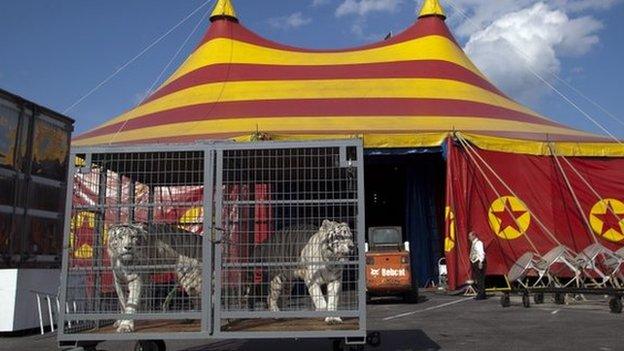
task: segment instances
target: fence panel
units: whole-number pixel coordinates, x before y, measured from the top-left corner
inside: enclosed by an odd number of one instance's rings
[[[109,334],[117,338],[134,334],[151,334],[163,337],[162,333],[210,333],[210,284],[211,278],[210,239],[211,223],[212,217],[204,218],[204,212],[211,213],[212,181],[212,151],[200,146],[192,146],[185,149],[154,151],[150,148],[113,148],[75,153],[77,166],[73,172],[73,190],[70,197],[71,207],[69,212],[68,245],[63,270],[63,302],[71,301],[74,308],[63,313],[64,320],[82,322],[65,325],[62,334]]]
[[[217,279],[215,328],[218,333],[244,336],[247,332],[289,333],[318,333],[330,331],[359,331],[364,329],[363,305],[364,283],[361,271],[364,240],[362,170],[362,148],[358,141],[311,143],[266,143],[230,146],[226,145],[217,150],[216,221],[220,226],[218,245],[215,258]]]

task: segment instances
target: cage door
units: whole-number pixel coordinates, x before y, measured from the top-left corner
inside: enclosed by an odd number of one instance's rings
[[[344,141],[301,143],[265,143],[222,145],[217,147],[216,174],[215,220],[219,227],[215,258],[215,331],[220,332],[270,331],[272,327],[259,327],[263,322],[279,318],[291,321],[288,331],[302,332],[317,328],[324,331],[328,324],[340,325],[341,330],[358,330],[364,307],[363,253],[364,249],[362,146],[359,140]],[[306,325],[296,326],[301,320]]]

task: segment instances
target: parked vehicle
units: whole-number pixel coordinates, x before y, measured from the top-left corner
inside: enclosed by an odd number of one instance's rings
[[[35,301],[37,295],[53,296],[58,291],[62,249],[65,204],[70,143],[74,120],[0,88],[0,280],[3,284],[0,290],[0,301],[7,302],[0,310],[0,333],[11,333],[40,327],[40,319]]]
[[[418,296],[418,290],[413,281],[411,272],[409,243],[402,240],[402,227],[372,227],[368,229],[368,237],[366,257],[367,302],[373,297],[392,296],[397,296],[401,297],[407,301],[416,301]]]

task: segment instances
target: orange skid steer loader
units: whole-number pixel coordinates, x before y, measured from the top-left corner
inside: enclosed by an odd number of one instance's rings
[[[402,240],[402,227],[372,227],[368,229],[368,239],[366,257],[367,301],[370,301],[372,297],[379,297],[396,296],[401,297],[408,302],[416,302],[418,298],[418,290],[412,279],[410,263],[410,257],[409,244]]]

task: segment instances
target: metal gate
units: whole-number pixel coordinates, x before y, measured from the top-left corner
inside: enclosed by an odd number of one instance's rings
[[[59,341],[97,340],[286,337],[360,337],[365,335],[363,161],[361,140],[303,143],[266,142],[249,144],[228,143],[87,148],[74,149],[71,156],[76,162],[70,169],[60,300]]]
[[[363,159],[361,142],[357,140],[305,143],[274,143],[217,145],[216,157],[216,221],[219,225],[215,255],[215,333],[223,337],[254,337],[359,336],[365,334],[364,226]]]
[[[70,182],[66,212],[65,246],[62,265],[59,340],[170,339],[209,336],[211,329],[211,249],[212,177],[214,151],[204,145],[166,146],[111,147],[74,149],[71,156],[75,165],[70,168]]]

